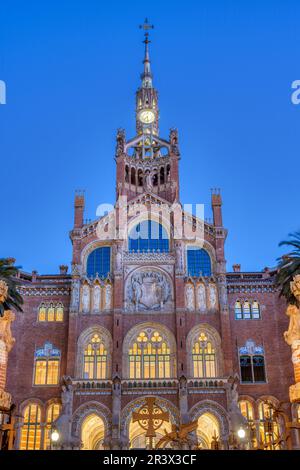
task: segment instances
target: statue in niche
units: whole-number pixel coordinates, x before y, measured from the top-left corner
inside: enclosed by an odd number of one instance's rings
[[[164,274],[160,274],[159,272],[151,271],[144,271],[133,275],[128,284],[126,295],[127,295],[127,307],[131,310],[162,310],[171,297],[171,287]]]
[[[210,283],[209,286],[209,293],[210,307],[211,309],[215,309],[217,306],[216,285]]]
[[[204,311],[206,310],[206,294],[205,285],[203,284],[199,284],[197,288],[197,294],[198,306],[199,310],[203,312]]]
[[[182,251],[180,243],[176,244],[176,263],[177,271],[180,272],[181,272],[183,268],[182,263]]]
[[[88,284],[84,284],[82,290],[82,308],[83,312],[89,312],[90,308],[90,289]]]
[[[99,284],[96,284],[94,287],[93,305],[94,311],[98,312],[100,311],[101,299],[101,288]]]
[[[110,309],[111,307],[111,302],[112,288],[110,284],[107,284],[105,288],[105,307],[106,309]]]
[[[153,188],[153,176],[151,171],[149,170],[146,171],[145,184],[145,189],[151,192]]]
[[[72,285],[71,302],[71,308],[76,309],[74,308],[78,308],[79,304],[80,296],[80,283],[79,279],[76,279],[72,281]]]
[[[122,265],[122,255],[121,248],[122,247],[118,246],[116,248],[116,253],[115,268],[117,272],[121,271]]]
[[[192,285],[190,284],[188,284],[186,288],[186,306],[188,310],[194,310],[195,308],[194,293],[194,289]]]

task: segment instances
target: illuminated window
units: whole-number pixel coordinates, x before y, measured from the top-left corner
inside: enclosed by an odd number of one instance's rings
[[[22,427],[21,433],[20,446],[20,450],[39,450],[41,447],[41,411],[40,407],[36,404],[32,403],[27,406],[24,411],[24,423]]]
[[[261,402],[258,409],[259,413],[259,429],[260,441],[264,446],[265,450],[276,450],[280,449],[280,445],[278,442],[280,434],[279,431],[279,426],[277,421],[274,417],[274,411],[271,405],[265,402]]]
[[[36,350],[35,355],[34,385],[54,385],[58,384],[59,380],[60,353],[58,349],[54,348],[51,343],[45,343],[44,347]]]
[[[89,278],[93,278],[97,275],[102,278],[106,278],[110,272],[110,268],[111,260],[110,262],[111,254],[110,247],[100,247],[91,252],[88,257],[87,262],[87,275]]]
[[[255,319],[259,319],[260,317],[260,307],[258,302],[257,301],[253,301],[251,305],[251,310],[252,318]]]
[[[144,331],[140,332],[132,346],[129,350],[129,359],[130,379],[170,378],[171,374],[170,349],[166,341],[165,342],[158,331],[154,331],[148,334]]]
[[[238,319],[242,319],[243,315],[242,314],[242,305],[240,301],[236,301],[235,306],[235,318]]]
[[[189,247],[187,250],[187,271],[188,275],[193,276],[211,276],[211,260],[209,255],[206,250],[194,247]]]
[[[53,303],[42,303],[39,308],[38,313],[38,321],[41,322],[61,322],[63,321],[64,313],[64,309],[63,304],[60,302],[55,304]]]
[[[193,348],[192,352],[193,370],[193,374],[194,378],[216,377],[216,359],[215,350],[205,334],[206,333],[201,332],[198,341],[195,342]]]
[[[84,363],[83,374],[85,379],[107,379],[107,351],[103,343],[98,334],[94,334],[91,340],[86,347],[84,351]]]
[[[61,406],[57,403],[54,403],[49,406],[47,410],[46,417],[46,424],[44,434],[44,448],[45,450],[50,448],[50,439],[52,424],[58,417],[60,413]]]
[[[299,424],[300,422],[300,404],[298,404],[296,408],[296,420]]]
[[[253,301],[252,303],[247,300],[243,302],[242,302],[238,300],[235,303],[235,319],[239,320],[240,319],[260,319],[260,307],[258,302],[257,301]]]
[[[169,252],[169,240],[167,232],[162,225],[154,221],[147,220],[138,224],[131,229],[129,236],[129,251],[134,252],[140,251],[141,252],[153,251],[164,252]]]
[[[239,407],[242,414],[247,420],[249,426],[250,434],[250,438],[252,447],[256,447],[257,445],[256,432],[256,427],[254,419],[254,413],[252,403],[246,400],[242,400],[240,401],[239,402]]]

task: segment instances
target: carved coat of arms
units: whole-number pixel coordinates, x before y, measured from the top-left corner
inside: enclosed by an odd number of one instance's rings
[[[165,275],[155,271],[144,271],[133,274],[128,284],[126,295],[127,299],[127,308],[130,310],[161,310],[171,297],[171,290],[170,285]]]

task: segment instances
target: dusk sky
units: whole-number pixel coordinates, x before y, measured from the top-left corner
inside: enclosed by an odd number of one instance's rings
[[[300,78],[299,54],[300,34],[300,1],[214,1],[110,1],[3,1],[1,6],[0,53],[0,80],[6,81],[7,103],[0,106],[1,212],[1,257],[12,256],[25,271],[36,269],[40,273],[57,273],[59,264],[70,264],[72,249],[69,234],[73,224],[73,204],[75,189],[86,189],[86,218],[95,219],[98,204],[115,202],[115,137],[117,128],[125,127],[127,137],[133,137],[135,130],[135,92],[140,83],[143,55],[143,32],[137,27],[147,17],[156,26],[151,35],[150,51],[155,85],[159,92],[160,135],[167,138],[170,127],[178,127],[180,142],[181,202],[186,203],[205,203],[205,217],[211,217],[210,188],[220,187],[223,200],[223,222],[228,231],[226,246],[227,269],[240,262],[244,271],[261,270],[266,266],[275,266],[276,258],[284,251],[277,246],[289,233],[300,229],[299,146],[300,106],[291,102],[292,82]]]

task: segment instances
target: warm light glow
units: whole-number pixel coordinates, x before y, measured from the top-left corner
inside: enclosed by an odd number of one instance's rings
[[[245,430],[242,428],[240,428],[237,432],[237,434],[240,439],[244,439],[246,434]]]
[[[51,441],[56,442],[59,440],[60,435],[57,430],[54,430],[51,434]]]

